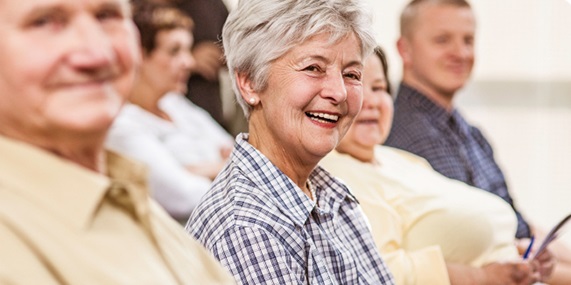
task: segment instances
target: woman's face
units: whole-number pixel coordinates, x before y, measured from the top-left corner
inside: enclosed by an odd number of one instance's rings
[[[257,100],[250,117],[250,142],[271,159],[272,155],[285,155],[302,163],[316,163],[336,146],[344,135],[360,109],[362,98],[362,58],[359,40],[352,33],[335,43],[330,43],[328,35],[322,34],[313,37],[296,46],[284,55],[271,63],[267,87],[260,92],[241,92],[247,103],[251,97]]]
[[[375,145],[384,143],[390,131],[394,112],[392,97],[387,92],[387,80],[384,75],[382,63],[377,55],[373,54],[366,59],[364,68],[363,77],[363,105],[361,110],[347,134],[337,149],[343,152],[350,153],[357,150],[364,148],[372,150]]]
[[[161,96],[170,91],[177,91],[182,93],[186,93],[187,85],[187,81],[190,75],[191,69],[194,65],[195,61],[191,53],[191,49],[193,42],[192,34],[187,29],[178,28],[171,30],[163,30],[158,32],[156,36],[156,44],[155,48],[151,53],[144,55],[141,73],[141,79],[147,83]]]
[[[140,59],[137,30],[130,18],[130,8],[127,0],[93,0],[89,1],[63,0],[38,1],[32,0],[8,1],[4,0],[0,2],[0,75],[0,131],[21,133],[17,136],[38,139],[41,135],[45,138],[74,133],[99,132],[106,131],[128,95],[134,82],[136,67]]]

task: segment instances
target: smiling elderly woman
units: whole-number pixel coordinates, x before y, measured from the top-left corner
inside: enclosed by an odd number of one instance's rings
[[[296,0],[243,0],[230,15],[223,31],[223,42],[227,60],[237,96],[249,119],[249,134],[238,135],[229,163],[216,179],[211,189],[189,220],[187,230],[202,242],[242,284],[393,284],[392,278],[377,251],[358,203],[345,186],[316,165],[327,154],[334,149],[346,132],[360,109],[362,98],[361,76],[364,57],[370,53],[375,43],[371,35],[369,19],[357,1],[325,0],[300,1]]]

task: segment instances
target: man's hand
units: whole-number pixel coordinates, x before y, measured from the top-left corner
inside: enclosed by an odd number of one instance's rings
[[[201,76],[210,81],[218,81],[218,72],[222,67],[224,63],[223,58],[223,54],[221,49],[218,45],[213,42],[202,42],[197,44],[196,44],[192,51],[193,56],[196,62],[196,64],[192,71],[194,73],[200,74]]]

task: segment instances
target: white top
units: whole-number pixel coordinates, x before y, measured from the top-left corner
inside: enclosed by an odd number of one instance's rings
[[[159,108],[171,118],[172,122],[158,117],[134,104],[127,104],[123,109],[110,130],[106,143],[108,148],[146,163],[150,169],[149,186],[155,199],[176,219],[186,220],[203,195],[209,188],[211,182],[208,178],[193,174],[186,169],[185,165],[200,165],[200,163],[213,163],[221,160],[220,149],[224,146],[233,146],[233,138],[213,120],[207,112],[196,106],[180,94],[168,93],[159,102]]]

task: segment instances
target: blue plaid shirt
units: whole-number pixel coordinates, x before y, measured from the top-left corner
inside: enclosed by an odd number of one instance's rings
[[[395,102],[395,115],[392,129],[385,145],[396,147],[426,158],[434,169],[447,177],[462,181],[468,184],[498,195],[512,206],[518,218],[517,238],[530,237],[530,229],[528,224],[517,210],[509,193],[505,178],[495,160],[492,148],[479,129],[468,124],[456,109],[450,113],[411,87],[402,82]]]
[[[378,252],[357,201],[345,186],[318,166],[309,176],[318,197],[318,207],[282,172],[263,155],[247,142],[248,134],[241,134],[237,138],[229,163],[218,176],[187,224],[186,230],[199,240],[234,276],[239,284],[394,284],[393,279]]]

